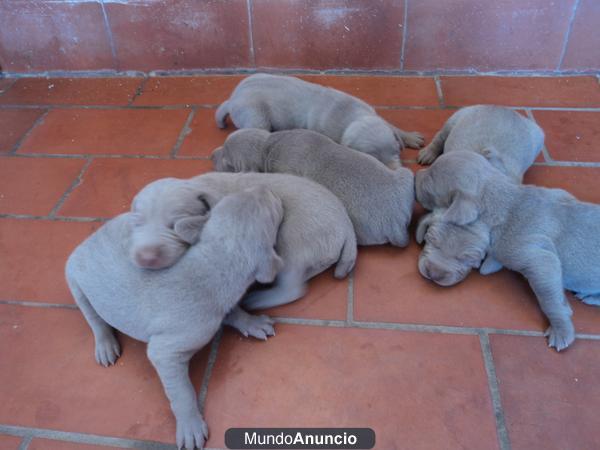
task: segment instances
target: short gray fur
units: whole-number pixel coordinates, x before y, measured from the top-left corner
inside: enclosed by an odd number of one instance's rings
[[[564,190],[517,184],[490,164],[484,157],[472,152],[453,152],[442,156],[428,169],[418,172],[416,179],[416,196],[426,209],[446,208],[440,220],[463,228],[478,229],[487,239],[471,243],[472,247],[488,254],[490,270],[505,267],[523,274],[529,282],[550,325],[546,333],[549,338],[549,345],[560,351],[570,345],[576,337],[571,317],[572,312],[564,293],[564,289],[570,290],[586,304],[600,305],[600,237],[597,232],[600,221],[600,206],[580,201]]]
[[[359,245],[374,245],[390,243],[404,248],[409,242],[408,226],[411,219],[414,202],[414,177],[412,171],[402,167],[396,170],[391,170],[378,161],[360,152],[338,144],[324,135],[308,130],[295,130],[270,133],[260,129],[241,129],[228,136],[223,146],[215,150],[212,157],[215,169],[220,171],[288,173],[308,178],[326,187],[342,201],[353,224]]]
[[[356,239],[352,224],[343,205],[337,197],[324,187],[308,179],[285,174],[261,174],[257,173],[237,174],[213,172],[186,180],[171,178],[158,180],[145,187],[135,198],[132,205],[139,224],[133,232],[130,256],[134,262],[144,262],[148,253],[152,255],[150,262],[160,258],[157,268],[166,267],[172,264],[197,240],[207,216],[206,204],[212,207],[227,195],[254,186],[266,186],[282,200],[285,214],[277,239],[276,250],[285,263],[273,286],[252,291],[242,300],[246,309],[263,309],[291,302],[303,296],[306,289],[306,281],[336,263],[334,274],[338,279],[347,276],[354,266],[357,254]]]
[[[463,108],[453,114],[429,144],[419,152],[418,160],[419,164],[432,164],[440,154],[456,151],[470,151],[479,153],[487,158],[491,164],[510,177],[516,182],[521,182],[524,173],[533,163],[543,147],[544,137],[543,130],[532,120],[508,108],[491,105],[476,105]]]
[[[202,240],[188,250],[174,266],[160,271],[141,269],[130,262],[128,244],[133,226],[133,213],[123,214],[108,222],[76,248],[67,261],[66,278],[72,293],[94,334],[96,360],[104,366],[112,365],[120,355],[120,346],[114,334],[114,328],[134,338],[148,343],[147,354],[158,373],[176,419],[177,431],[176,441],[179,447],[202,448],[209,431],[201,415],[196,395],[188,373],[189,359],[200,349],[206,345],[217,331],[226,316],[245,333],[252,329],[261,329],[261,339],[273,333],[272,320],[264,316],[251,316],[235,305],[254,281],[272,282],[282,263],[274,249],[278,229],[283,217],[283,207],[280,199],[263,186],[224,197],[215,207],[202,231]]]
[[[423,137],[417,132],[406,132],[390,124],[380,117],[372,107],[363,101],[346,93],[302,80],[296,77],[264,74],[255,74],[243,79],[234,90],[229,99],[219,106],[215,115],[217,125],[222,128],[226,127],[226,119],[228,115],[237,128],[256,128],[272,131],[295,129],[309,129],[325,135],[337,142],[373,156],[392,168],[400,167],[399,150],[405,147],[420,148],[423,143]]]

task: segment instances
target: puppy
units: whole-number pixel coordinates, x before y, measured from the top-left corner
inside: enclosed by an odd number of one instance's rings
[[[227,101],[220,105],[215,116],[217,125],[221,128],[226,127],[226,118],[228,114],[237,128],[256,128],[273,131],[303,128],[321,133],[341,144],[373,156],[393,169],[400,167],[399,151],[406,146],[413,148],[420,148],[424,141],[420,133],[403,131],[393,126],[377,115],[374,109],[366,103],[352,96],[337,90],[301,80],[294,77],[263,74],[255,74],[241,81]]]
[[[132,205],[136,226],[133,231],[129,251],[133,262],[143,267],[149,267],[143,261],[152,261],[152,267],[167,267],[173,264],[199,237],[210,210],[225,196],[255,186],[266,186],[282,200],[285,215],[277,239],[276,249],[285,263],[272,287],[251,292],[243,299],[243,306],[248,309],[262,309],[291,302],[303,296],[306,288],[306,281],[336,263],[335,277],[343,278],[352,270],[356,257],[356,239],[352,224],[344,207],[338,198],[325,188],[309,180],[291,175],[271,174],[247,174],[209,173],[188,180],[166,179],[156,181],[145,187],[135,198]]]
[[[147,343],[147,354],[158,373],[176,419],[178,448],[202,448],[209,432],[200,412],[195,392],[188,374],[189,359],[201,348],[209,342],[229,312],[230,322],[241,326],[240,331],[262,338],[273,334],[272,321],[265,316],[252,316],[235,306],[246,290],[255,281],[268,282],[273,280],[282,263],[274,248],[277,232],[283,217],[282,201],[264,187],[257,187],[224,197],[214,208],[202,231],[203,240],[188,250],[173,267],[161,271],[141,269],[130,263],[128,245],[136,219],[132,213],[123,214],[108,222],[76,248],[69,258],[66,267],[66,277],[73,296],[93,331],[97,363],[107,366],[114,363],[121,353],[113,328]]]
[[[414,201],[414,178],[412,172],[405,168],[391,170],[365,154],[340,145],[323,135],[309,130],[294,130],[271,133],[257,129],[241,129],[229,136],[222,147],[214,151],[212,158],[217,171],[250,171],[294,174],[311,179],[326,187],[342,201],[353,224],[359,246],[390,243],[404,248],[409,241],[407,228],[411,218]]]
[[[542,148],[544,140],[544,134],[541,128],[533,121],[507,108],[489,105],[477,105],[460,109],[450,117],[444,126],[435,136],[431,143],[419,152],[418,160],[419,164],[431,164],[440,154],[458,151],[470,151],[478,153],[487,158],[492,165],[517,182],[521,182],[524,173],[533,163]]]
[[[515,184],[480,155],[468,152],[454,152],[441,156],[431,168],[417,173],[416,182],[417,199],[427,208],[448,208],[441,216],[441,221],[463,227],[487,229],[489,240],[488,248],[481,248],[489,254],[486,262],[492,270],[500,266],[519,272],[527,278],[550,325],[546,333],[550,346],[560,351],[574,342],[575,332],[571,317],[572,312],[564,294],[564,289],[570,290],[585,303],[600,306],[600,237],[597,232],[600,221],[600,206],[579,201],[564,190]]]

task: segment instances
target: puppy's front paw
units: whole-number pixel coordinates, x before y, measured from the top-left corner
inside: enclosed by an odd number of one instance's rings
[[[114,364],[120,356],[120,346],[115,336],[111,333],[109,333],[96,337],[95,341],[95,354],[96,360],[101,366],[107,367]]]
[[[405,132],[402,136],[402,140],[407,147],[415,149],[419,149],[423,146],[424,142],[424,136],[417,132]]]
[[[177,447],[180,449],[185,448],[191,450],[196,449],[203,450],[205,441],[208,439],[208,429],[207,425],[200,415],[196,416],[193,416],[182,419],[177,419],[176,434]]]
[[[243,326],[237,329],[246,337],[250,336],[262,340],[267,340],[268,336],[275,336],[274,324],[274,320],[265,315],[249,315]]]
[[[417,161],[419,164],[426,165],[432,164],[438,156],[437,152],[434,152],[429,146],[420,150],[419,155],[418,153]]]
[[[571,322],[553,326],[552,325],[546,330],[545,334],[548,338],[548,343],[549,347],[553,347],[559,352],[567,347],[572,344],[575,339],[575,331],[573,326]]]

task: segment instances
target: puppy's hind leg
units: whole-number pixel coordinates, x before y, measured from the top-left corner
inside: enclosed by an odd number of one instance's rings
[[[68,283],[73,296],[76,302],[93,332],[95,340],[95,357],[97,362],[106,367],[115,363],[120,355],[120,346],[114,334],[113,330],[97,313],[83,292],[75,281],[67,277]]]
[[[257,339],[266,340],[268,336],[273,336],[275,333],[273,325],[274,321],[269,317],[265,315],[252,315],[243,310],[240,306],[236,306],[223,320],[223,324],[233,327],[246,337],[251,336]]]
[[[147,349],[147,355],[158,373],[160,379],[171,406],[172,411],[176,419],[176,439],[178,448],[192,449],[197,448],[202,449],[208,436],[208,428],[201,415],[195,390],[189,376],[189,361],[196,351],[184,350],[179,350],[177,342],[170,338],[157,337],[150,339]],[[209,336],[206,342],[210,340]]]
[[[267,111],[259,105],[244,105],[240,107],[236,105],[235,107],[230,109],[230,117],[235,126],[239,129],[246,128],[253,128],[262,129],[268,131],[272,131],[272,125]]]
[[[575,330],[571,317],[572,311],[565,297],[562,279],[562,272],[560,260],[554,251],[548,248],[554,244],[543,242],[540,248],[525,250],[525,257],[521,262],[523,274],[527,279],[537,298],[540,306],[550,323],[550,327],[546,330],[549,346],[554,348],[558,351],[565,349],[575,340]]]
[[[286,268],[277,277],[274,285],[272,288],[261,290],[251,292],[244,297],[241,304],[245,309],[250,310],[264,309],[290,303],[302,297],[305,293],[306,289],[306,285],[304,281],[304,271],[299,271],[294,269]]]

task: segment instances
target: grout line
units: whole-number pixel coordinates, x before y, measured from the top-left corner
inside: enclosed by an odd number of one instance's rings
[[[93,160],[92,158],[89,158],[83,165],[78,175],[75,179],[71,184],[61,196],[56,204],[52,209],[48,215],[48,218],[52,219],[55,218],[58,211],[62,206],[66,200],[69,195],[74,191],[76,187],[80,185],[83,179],[83,177]]]
[[[254,43],[253,32],[253,5],[252,0],[246,0],[247,8],[248,22],[249,44],[250,64],[255,67],[256,63]]]
[[[170,158],[175,158],[181,147],[186,137],[190,134],[192,130],[190,127],[190,125],[194,118],[197,112],[197,108],[192,108],[180,132],[173,148],[170,153]]]
[[[24,214],[18,214],[0,213],[0,219],[8,219],[31,220],[45,220],[63,222],[105,222],[111,219],[110,218],[100,217],[89,217],[67,216],[57,216],[53,217],[45,216],[34,215]]]
[[[65,77],[74,78],[94,77],[99,78],[154,76],[155,77],[197,76],[220,75],[247,75],[261,72],[292,75],[297,74],[301,75],[308,74],[333,75],[371,75],[425,77],[437,75],[450,76],[500,76],[523,77],[553,77],[576,76],[597,76],[600,72],[595,69],[571,70],[513,70],[477,71],[476,69],[420,70],[376,69],[310,69],[270,67],[243,67],[239,68],[178,69],[172,70],[154,70],[146,72],[135,70],[115,70],[111,69],[103,70],[46,71],[32,72],[4,72],[4,78],[61,78]]]
[[[28,438],[41,438],[85,444],[99,445],[146,450],[174,450],[174,445],[152,441],[148,441],[113,437],[91,434],[75,432],[70,432],[39,428],[28,427],[12,425],[0,425],[0,433]]]
[[[5,305],[11,305],[31,307],[45,308],[54,309],[79,309],[77,305],[73,304],[48,303],[42,302],[25,301],[15,300],[0,300],[0,304]]]
[[[556,69],[558,72],[561,68],[567,51],[568,45],[572,31],[576,13],[580,3],[580,0],[575,0],[572,9],[568,25],[563,42],[561,53],[559,57],[559,61],[557,65]]]
[[[408,35],[408,4],[409,0],[404,0],[404,12],[403,23],[402,38],[402,42],[400,58],[400,71],[404,71],[405,48]]]
[[[354,268],[348,276],[348,284],[347,305],[347,309],[346,322],[348,325],[352,325],[354,321]]]
[[[544,331],[503,329],[488,327],[467,327],[426,324],[395,323],[389,322],[379,322],[353,321],[349,323],[345,320],[311,319],[295,317],[281,317],[275,316],[271,318],[277,323],[308,326],[343,328],[375,329],[444,334],[479,335],[484,334],[488,335],[492,334],[531,337],[545,337]],[[50,303],[36,301],[14,300],[0,300],[0,305],[13,305],[27,307],[66,309],[75,310],[79,309],[76,304]],[[600,334],[586,333],[578,333],[575,338],[585,340],[600,340]],[[216,334],[211,345],[220,345],[214,342],[217,338]],[[217,350],[211,348],[211,353],[215,351],[215,359]]]
[[[434,75],[434,80],[440,108],[445,109],[446,109],[445,101],[444,98],[443,94],[441,78],[437,75],[435,77]]]
[[[58,109],[109,110],[170,110],[193,109],[216,109],[220,104],[201,104],[187,103],[185,104],[159,105],[132,105],[134,104],[96,105],[64,104],[0,104],[0,109],[44,109],[53,110]],[[563,107],[543,106],[521,105],[517,106],[507,105],[503,105],[504,107],[515,110],[531,109],[533,111],[562,111],[585,112],[600,112],[600,107]],[[460,106],[446,105],[441,106],[390,105],[371,105],[374,109],[389,110],[450,110],[454,111],[460,109]]]
[[[44,121],[50,110],[45,108],[45,111],[35,120],[31,126],[17,141],[11,150],[6,155],[15,155],[24,141],[28,138],[35,128]]]
[[[67,154],[59,153],[18,153],[13,155],[0,155],[0,157],[4,157],[8,156],[16,158],[30,158],[65,159],[140,159],[163,160],[170,160],[174,158],[169,154],[164,155],[124,154],[114,154],[92,153],[81,154],[71,153]],[[208,160],[211,158],[207,156],[177,156],[177,159]]]
[[[209,355],[203,378],[200,390],[198,396],[198,400],[201,413],[204,414],[204,408],[207,395],[208,391],[208,386],[212,374],[213,368],[217,358],[218,351],[223,334],[223,327],[221,327],[217,334],[213,337],[212,341]]]
[[[114,67],[118,72],[120,64],[118,60],[116,48],[113,35],[112,30],[104,2],[104,0],[99,0],[99,2],[102,12],[105,29],[107,36],[108,41],[110,48]]]
[[[567,161],[560,161],[552,160],[545,162],[541,163],[541,162],[534,163],[534,166],[562,167],[571,167],[592,168],[600,168],[600,162],[589,162]]]
[[[32,440],[32,436],[28,435],[30,436],[25,436],[22,440],[17,450],[27,450]]]
[[[506,424],[503,408],[502,408],[498,382],[490,345],[489,336],[485,333],[481,333],[479,337],[488,383],[490,393],[495,417],[497,436],[500,450],[511,450],[511,445]]]
[[[548,150],[545,141],[545,137],[543,142],[541,151],[545,162],[553,162],[553,159],[552,159]],[[534,122],[541,128],[541,126],[537,121],[534,116],[532,110],[528,107],[525,111],[528,117]]]
[[[127,107],[132,107],[133,104],[138,97],[142,94],[146,84],[147,83],[149,79],[148,77],[144,77],[136,89],[130,101],[128,102]]]

